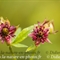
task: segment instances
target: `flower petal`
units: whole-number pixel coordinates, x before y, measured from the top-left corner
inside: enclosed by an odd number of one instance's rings
[[[40,44],[40,40],[36,40],[35,43],[36,47],[37,46]]]
[[[43,25],[47,24],[49,21],[45,19],[45,21],[41,24]]]
[[[51,43],[51,42],[47,37],[46,42]]]
[[[3,18],[4,17],[0,17],[0,24],[5,22]]]
[[[15,26],[11,26],[9,30],[9,34],[13,34],[16,30],[16,27]]]
[[[11,42],[11,36],[9,35],[10,36],[6,36],[5,39],[8,44],[12,43]]]
[[[4,43],[4,40],[1,40],[2,43]]]
[[[10,23],[8,19],[5,21],[5,26],[6,24],[9,28],[10,27]]]

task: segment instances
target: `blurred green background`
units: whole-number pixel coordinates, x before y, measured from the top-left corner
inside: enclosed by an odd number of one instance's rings
[[[52,51],[56,51],[60,52],[60,0],[0,0],[0,16],[4,17],[6,19],[7,17],[10,21],[12,25],[21,25],[19,26],[23,28],[22,29],[29,26],[34,24],[38,22],[37,21],[43,22],[45,18],[49,20],[53,20],[54,21],[55,29],[59,31],[57,34],[53,34],[49,36],[50,41],[51,39],[52,44],[46,43],[43,45],[41,43],[41,45],[38,49],[37,51],[40,51],[40,55],[42,55],[42,58],[39,60],[51,60],[51,59],[52,58],[46,58],[47,55],[51,55],[50,54],[49,52]],[[32,39],[28,37],[27,39],[22,42],[23,43],[29,46],[33,44],[34,42],[31,40]],[[9,51],[9,50],[5,43],[3,45],[0,41],[0,51]],[[13,49],[13,51],[24,51],[28,48],[18,48],[12,47]],[[46,53],[48,50],[48,54],[46,54]],[[54,60],[56,59],[52,59],[53,60]],[[58,58],[57,60],[59,60]]]

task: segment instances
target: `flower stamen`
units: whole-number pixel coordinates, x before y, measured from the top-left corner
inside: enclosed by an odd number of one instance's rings
[[[2,30],[2,34],[5,36],[7,36],[9,32],[8,28],[3,28]]]
[[[37,35],[37,37],[42,38],[43,34],[44,33],[40,31]]]

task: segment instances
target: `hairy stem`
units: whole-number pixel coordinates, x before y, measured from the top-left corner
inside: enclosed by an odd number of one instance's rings
[[[9,44],[9,49],[11,54],[13,55],[11,56],[15,56],[12,50],[12,48]],[[18,59],[14,58],[12,59],[16,60]]]

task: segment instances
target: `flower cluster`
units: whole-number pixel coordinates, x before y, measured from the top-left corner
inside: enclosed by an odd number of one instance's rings
[[[16,27],[15,26],[11,26],[9,20],[7,19],[8,20],[4,20],[1,16],[0,21],[0,39],[2,42],[6,41],[9,45],[11,42],[11,38],[15,36],[14,34],[16,30]]]
[[[35,26],[33,30],[29,35],[35,43],[36,46],[40,44],[41,43],[47,42],[51,43],[49,39],[48,40],[48,36],[51,31],[54,32],[53,30],[53,26],[52,22],[48,21],[44,21],[43,23],[38,22],[38,25]]]

